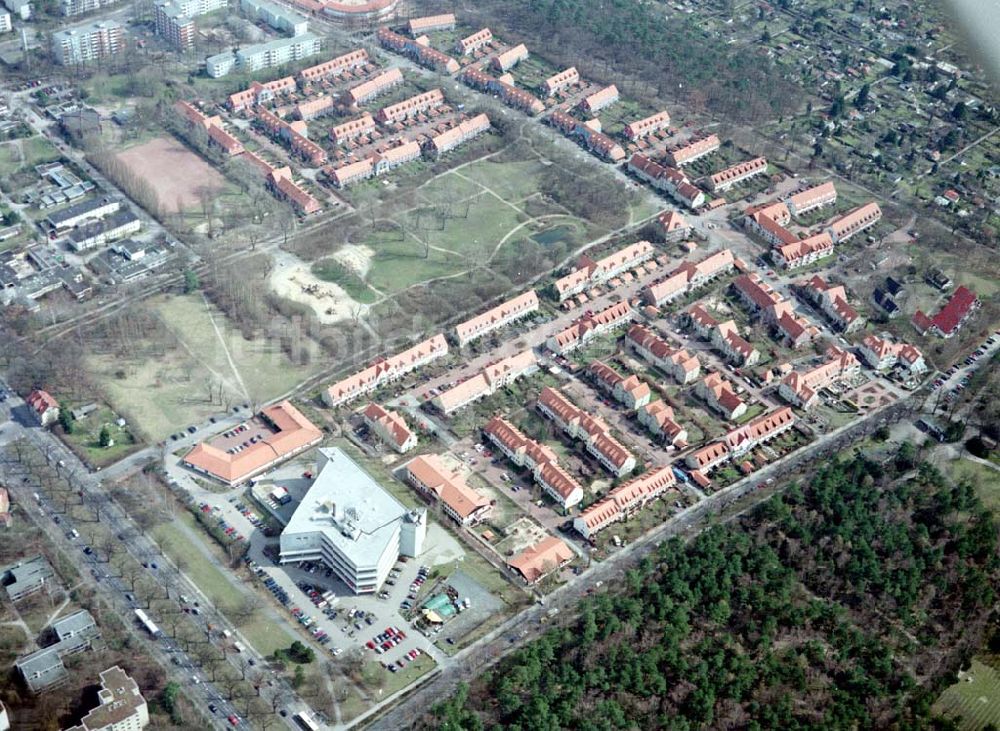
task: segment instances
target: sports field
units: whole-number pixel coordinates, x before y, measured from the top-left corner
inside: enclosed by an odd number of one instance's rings
[[[219,172],[173,137],[158,137],[146,143],[137,145],[116,155],[135,175],[144,180],[153,188],[162,207],[167,211],[180,212],[198,207],[203,196],[215,197],[227,187],[227,182]]]
[[[196,295],[156,297],[148,302],[177,340],[176,346],[167,348],[161,357],[124,362],[113,356],[91,356],[88,368],[104,383],[115,406],[149,441],[160,441],[189,424],[199,422],[226,409],[226,404],[262,403],[284,394],[314,373],[323,363],[317,358],[309,365],[292,363],[275,340],[263,338],[246,341],[221,312]],[[220,384],[223,391],[222,404],[217,398]],[[209,388],[215,388],[214,397],[209,396]]]

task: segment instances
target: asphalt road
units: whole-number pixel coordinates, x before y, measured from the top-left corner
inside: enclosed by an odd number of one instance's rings
[[[57,465],[70,483],[82,492],[83,502],[99,510],[102,521],[115,536],[125,536],[120,546],[139,562],[150,566],[149,575],[161,583],[170,596],[177,597],[181,594],[199,598],[199,615],[183,615],[205,633],[211,625],[213,641],[220,645],[220,631],[225,628],[237,635],[236,629],[212,605],[193,582],[180,572],[106,492],[96,474],[90,474],[76,456],[48,431],[27,421],[27,406],[16,396],[9,396],[4,403],[2,417],[13,416],[13,420],[5,422],[0,430],[0,447],[22,439],[37,447],[53,465]],[[58,512],[57,507],[45,498],[43,488],[15,461],[5,459],[0,464],[0,471],[14,496],[51,540],[78,559],[79,565],[90,569],[85,579],[124,617],[131,617],[137,605],[126,597],[131,591],[119,578],[107,573],[106,564],[100,561],[95,553],[85,553],[82,540],[70,541],[66,534],[74,528],[68,515],[61,515],[59,524],[30,510],[36,492],[43,496],[40,508],[48,518]],[[250,725],[223,695],[199,670],[199,664],[174,641],[165,635],[156,642],[144,637],[145,644],[172,677],[182,685],[194,699],[203,701],[202,710],[218,728],[234,728],[225,719],[232,714],[241,719],[235,728],[251,729]],[[276,694],[287,700],[280,704],[290,712],[287,721],[290,728],[296,728],[290,716],[296,711],[308,708],[283,681],[272,679],[262,694],[265,700]],[[227,660],[238,670],[239,666],[235,653],[226,653]],[[218,707],[217,716],[210,715],[206,708],[212,702]],[[0,380],[0,388],[9,393],[9,388]],[[264,659],[257,655],[254,662],[260,662]],[[200,682],[192,682],[196,674]]]
[[[595,564],[550,594],[544,601],[516,615],[478,641],[460,651],[419,687],[401,700],[389,699],[361,716],[350,726],[389,731],[400,728],[400,719],[415,719],[453,692],[459,683],[473,680],[504,655],[532,639],[547,628],[546,618],[567,613],[586,595],[619,578],[666,539],[677,536],[692,536],[704,528],[706,519],[718,514],[768,481],[786,477],[802,467],[845,448],[847,444],[906,413],[915,394],[909,394],[892,404],[825,435],[804,448],[777,461],[685,509],[659,527],[599,563]],[[754,502],[743,510],[753,508]]]

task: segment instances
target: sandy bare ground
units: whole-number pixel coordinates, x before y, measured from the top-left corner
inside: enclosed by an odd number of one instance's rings
[[[370,268],[374,252],[371,248],[365,245],[355,244],[346,244],[333,253],[332,257],[342,265],[355,272],[359,277],[364,278],[367,274]]]
[[[347,295],[343,289],[334,283],[326,282],[313,275],[307,265],[296,263],[284,263],[277,266],[271,273],[269,284],[271,288],[277,295],[309,306],[315,313],[320,322],[326,324],[346,320],[366,314],[368,307],[357,302]]]
[[[161,205],[169,211],[178,212],[199,207],[201,191],[216,193],[225,189],[225,180],[221,174],[199,156],[189,150],[173,137],[160,137],[118,153],[117,158],[123,162],[139,177],[146,181],[155,191]]]

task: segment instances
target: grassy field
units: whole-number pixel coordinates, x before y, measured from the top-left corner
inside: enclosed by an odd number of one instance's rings
[[[338,285],[355,301],[365,304],[370,304],[376,301],[378,296],[365,282],[362,278],[333,259],[322,259],[312,265],[312,273],[321,279]]]
[[[64,435],[63,439],[90,464],[97,466],[105,466],[120,460],[140,446],[139,442],[134,437],[127,427],[121,427],[116,424],[117,416],[108,406],[102,405],[83,419],[74,421],[72,433]],[[100,446],[100,433],[106,425],[114,444],[106,448]]]
[[[954,480],[969,479],[974,486],[985,506],[996,514],[1000,516],[1000,472],[984,465],[967,459],[958,459],[947,463],[946,468]]]
[[[0,144],[0,177],[7,178],[22,170],[28,169],[36,165],[58,159],[60,155],[57,149],[42,137],[36,136],[29,138]]]
[[[976,659],[972,659],[970,671],[960,674],[959,681],[944,691],[935,704],[934,710],[950,718],[960,718],[958,726],[965,731],[978,731],[988,724],[1000,724],[1000,672]]]
[[[177,347],[168,349],[161,358],[148,358],[126,363],[112,356],[92,356],[88,365],[92,372],[104,382],[115,406],[152,441],[161,440],[189,423],[201,421],[224,410],[224,404],[212,403],[208,396],[208,384],[223,385],[226,400],[236,404],[248,401],[264,402],[285,393],[310,376],[322,363],[306,366],[290,362],[277,341],[260,338],[248,341],[235,329],[230,326],[225,316],[198,296],[161,297],[151,300],[153,307],[181,344]]]
[[[157,525],[153,530],[154,537],[165,553],[176,563],[179,559],[184,572],[221,612],[230,617],[239,612],[244,598],[228,581],[215,564],[205,560],[203,553],[192,546],[187,533],[172,523]],[[273,653],[276,649],[288,647],[296,638],[284,627],[267,621],[263,612],[258,612],[257,618],[239,626],[240,631],[257,651],[265,655]],[[195,531],[203,531],[190,514],[184,512],[175,517],[175,521],[182,521]]]

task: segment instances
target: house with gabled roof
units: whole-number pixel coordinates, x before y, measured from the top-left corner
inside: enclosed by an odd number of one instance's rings
[[[704,137],[692,140],[667,150],[666,159],[669,164],[675,167],[682,167],[718,150],[721,146],[721,142],[716,134],[711,134]]]
[[[767,160],[763,157],[759,157],[739,163],[709,176],[708,181],[709,189],[715,192],[723,192],[744,181],[767,172],[768,166]]]
[[[882,216],[882,211],[876,202],[872,201],[856,208],[830,222],[826,227],[826,231],[835,243],[841,243],[877,224]]]
[[[396,452],[405,453],[417,446],[417,435],[410,430],[402,416],[397,412],[386,409],[374,402],[370,402],[361,413],[365,423],[384,443],[389,444]]]
[[[575,67],[570,67],[546,79],[543,84],[543,88],[547,96],[553,96],[564,89],[579,83],[580,79],[579,73]]]
[[[858,352],[865,364],[877,371],[885,371],[897,366],[906,374],[911,377],[916,377],[927,371],[928,367],[920,350],[911,344],[907,343],[895,343],[872,334],[868,334],[862,341],[858,347]]]
[[[486,438],[512,461],[517,466],[531,470],[533,477],[547,494],[565,510],[571,509],[582,501],[584,496],[583,486],[559,465],[556,453],[547,446],[527,437],[511,423],[502,417],[496,416],[484,426],[483,431]]]
[[[670,121],[670,115],[665,109],[642,119],[636,120],[627,124],[624,129],[624,135],[631,141],[635,141],[649,135],[669,127]]]
[[[542,415],[553,420],[571,438],[582,441],[587,452],[593,455],[609,472],[618,477],[632,471],[636,465],[636,460],[629,450],[611,435],[609,426],[600,418],[581,409],[571,402],[557,389],[544,387],[538,399],[537,408]]]
[[[795,406],[809,410],[819,402],[819,392],[837,381],[857,375],[860,370],[859,362],[854,355],[832,345],[827,352],[827,361],[806,371],[791,371],[780,382],[778,392],[783,399]]]
[[[728,420],[734,420],[746,413],[747,405],[736,393],[729,381],[721,374],[717,372],[711,372],[696,384],[695,391],[696,395],[703,399],[712,409]]]
[[[639,476],[611,490],[601,499],[581,512],[574,520],[574,528],[586,539],[591,539],[602,530],[615,523],[624,521],[676,486],[676,479],[671,468],[667,466],[659,466],[651,469]]]
[[[599,312],[585,315],[563,330],[549,337],[546,342],[546,347],[555,354],[564,355],[579,347],[595,337],[628,324],[634,317],[634,312],[629,302],[623,301],[611,305]]]
[[[800,285],[799,290],[805,298],[821,310],[831,321],[837,330],[844,332],[852,332],[864,326],[865,320],[848,302],[845,287],[841,285],[832,285],[828,283],[819,275],[815,275]]]
[[[824,206],[836,204],[837,198],[837,192],[833,182],[828,181],[800,191],[790,196],[786,201],[789,211],[797,217],[801,216],[811,211]]]
[[[630,327],[626,335],[626,343],[635,353],[667,374],[680,384],[687,384],[693,382],[698,376],[700,372],[700,363],[697,357],[684,349],[674,349],[665,341],[648,328],[638,323]]]
[[[639,423],[646,427],[653,435],[662,440],[668,445],[681,449],[687,445],[688,433],[676,420],[673,410],[664,400],[660,399],[647,403],[637,409],[637,416]]]

